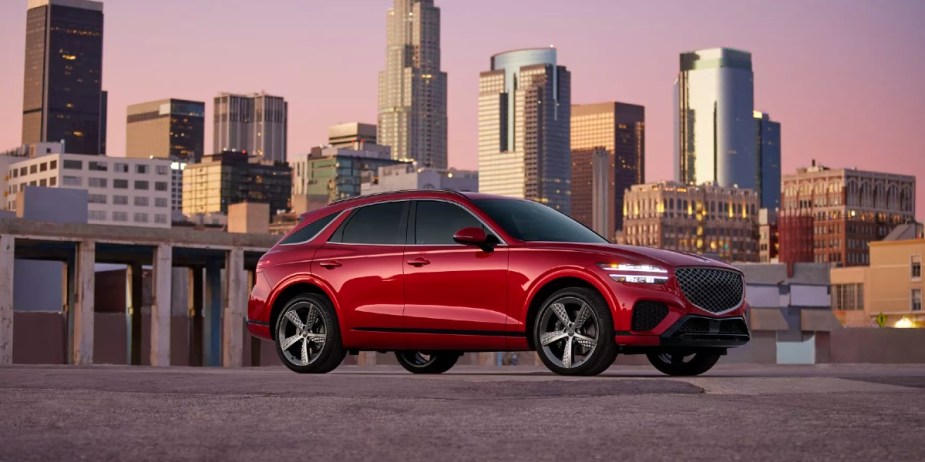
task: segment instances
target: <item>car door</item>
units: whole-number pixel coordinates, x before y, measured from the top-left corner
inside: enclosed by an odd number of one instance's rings
[[[328,283],[335,292],[344,329],[342,335],[346,346],[353,348],[401,348],[402,313],[404,306],[403,270],[404,266],[403,252],[410,201],[393,201],[362,206],[352,211],[350,215],[332,235],[328,242],[316,252],[312,265],[313,272]]]
[[[404,254],[405,296],[404,323],[408,347],[417,348],[468,348],[479,349],[504,348],[506,344],[508,248],[502,244],[489,251],[473,246],[462,245],[453,241],[453,233],[468,227],[482,227],[490,234],[494,234],[482,222],[460,204],[438,200],[416,200],[412,205],[411,224]]]

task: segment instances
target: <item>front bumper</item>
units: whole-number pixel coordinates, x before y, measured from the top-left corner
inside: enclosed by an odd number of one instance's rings
[[[714,318],[692,315],[682,317],[672,326],[659,336],[661,346],[708,348],[724,348],[743,346],[750,340],[750,333],[744,317]]]

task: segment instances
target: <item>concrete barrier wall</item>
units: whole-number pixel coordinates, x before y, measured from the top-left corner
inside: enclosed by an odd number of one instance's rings
[[[65,364],[67,356],[67,320],[62,312],[36,312],[14,311],[13,362],[21,364]]]
[[[831,332],[829,339],[829,361],[835,363],[925,363],[925,329],[864,328],[847,328]]]

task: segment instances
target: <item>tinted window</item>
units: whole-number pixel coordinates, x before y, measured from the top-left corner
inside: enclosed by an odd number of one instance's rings
[[[416,223],[415,230],[415,243],[420,245],[447,244],[454,244],[453,235],[461,229],[472,227],[482,227],[481,223],[471,214],[459,206],[450,203],[435,201],[422,201],[417,203],[415,219]]]
[[[289,244],[302,243],[306,242],[315,236],[331,222],[338,214],[336,212],[316,220],[312,222],[288,236],[279,243],[282,244]]]
[[[366,206],[356,210],[345,224],[340,242],[362,244],[399,244],[404,243],[404,234],[400,227],[406,202],[391,202]]]
[[[608,241],[578,222],[559,212],[544,205],[532,201],[512,199],[476,199],[475,204],[487,214],[510,235],[524,241],[574,242],[591,243],[607,243]]]

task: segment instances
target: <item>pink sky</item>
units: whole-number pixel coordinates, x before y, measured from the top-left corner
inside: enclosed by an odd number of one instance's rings
[[[572,71],[572,100],[577,103],[617,100],[645,105],[647,113],[647,181],[672,177],[672,84],[678,69],[679,52],[724,45],[753,52],[756,107],[782,123],[784,174],[815,159],[823,164],[910,174],[925,180],[925,26],[925,1],[800,0],[772,1],[742,0],[675,1],[559,0],[436,0],[442,11],[443,69],[449,73],[449,155],[451,167],[476,168],[476,117],[478,72],[488,69],[491,54],[513,48],[556,45],[560,61]],[[307,1],[285,0],[109,0],[105,2],[104,88],[109,91],[109,153],[120,156],[124,149],[125,109],[128,104],[168,97],[206,100],[208,118],[212,117],[211,98],[220,91],[249,92],[265,90],[289,100],[290,155],[325,142],[327,126],[340,122],[377,120],[377,74],[384,65],[386,12],[392,0]],[[26,0],[0,1],[0,149],[20,144]],[[925,218],[925,184],[917,192],[918,218]],[[211,147],[211,123],[207,122],[206,147]]]

